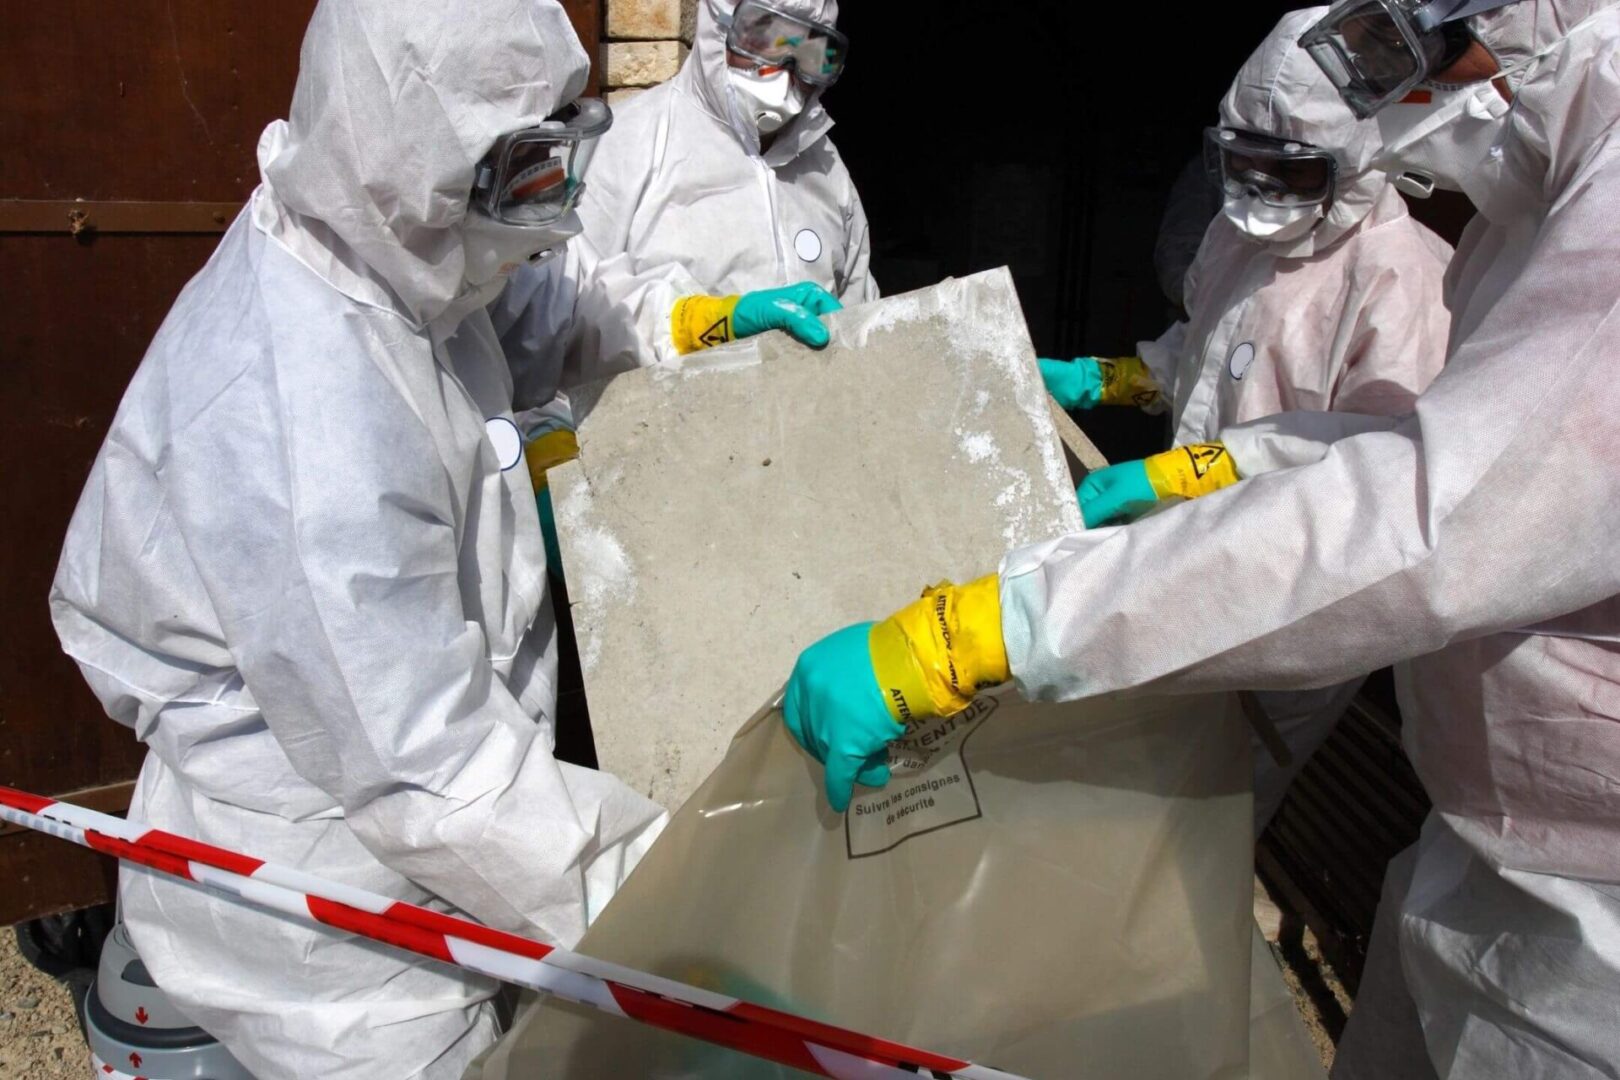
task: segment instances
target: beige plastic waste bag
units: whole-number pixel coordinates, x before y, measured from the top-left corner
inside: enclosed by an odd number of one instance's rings
[[[687,358],[678,368],[634,371],[577,398],[581,457],[550,476],[594,729],[603,766],[679,812],[579,946],[585,953],[900,1042],[1032,1076],[1197,1080],[1245,1076],[1250,1007],[1251,835],[1248,734],[1227,697],[1112,700],[1038,707],[1009,696],[980,700],[959,717],[915,725],[891,757],[895,779],[882,791],[861,789],[846,816],[826,807],[819,766],[800,753],[773,712],[731,736],[817,636],[911,600],[926,582],[985,574],[1007,548],[1081,528],[1077,505],[1010,274],[999,269],[831,315],[832,344],[814,352],[772,333]],[[548,1001],[528,1013],[483,1064],[483,1080],[541,1077],[774,1077],[788,1070],[635,1024]],[[832,1074],[869,1075],[846,1060]]]
[[[819,768],[791,742],[774,711],[740,733],[721,765],[683,808],[580,945],[583,952],[721,992],[1025,1075],[1190,1080],[1246,1076],[1251,941],[1248,752],[1242,718],[1229,698],[1109,699],[1068,706],[1035,706],[1006,697],[984,699],[952,719],[914,726],[895,756],[895,778],[884,791],[860,789],[846,816],[834,815],[820,796]],[[527,1013],[485,1064],[485,1080],[527,1077],[772,1077],[799,1073],[639,1025],[548,1000]]]
[[[1292,995],[1282,977],[1277,961],[1256,925],[1252,934],[1250,1018],[1250,1080],[1324,1080],[1325,1076],[1318,1053],[1302,1020]]]

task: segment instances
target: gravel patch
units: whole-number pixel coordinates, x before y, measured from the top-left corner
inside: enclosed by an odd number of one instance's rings
[[[19,952],[14,929],[0,926],[0,1076],[13,1080],[83,1080],[90,1072],[89,1053],[78,1026],[72,998],[65,985],[32,966]]]

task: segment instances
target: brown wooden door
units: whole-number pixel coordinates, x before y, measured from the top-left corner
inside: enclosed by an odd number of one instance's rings
[[[196,272],[257,182],[256,143],[266,123],[285,114],[297,69],[299,43],[314,0],[173,0],[164,4],[69,0],[47,5],[4,0],[6,62],[0,66],[0,335],[0,496],[6,509],[0,572],[0,783],[122,812],[143,754],[131,732],[109,720],[60,649],[49,618],[47,596],[67,522],[126,385],[179,289]],[[109,899],[112,863],[56,840],[0,826],[0,925]],[[597,56],[600,0],[564,0],[591,57]]]

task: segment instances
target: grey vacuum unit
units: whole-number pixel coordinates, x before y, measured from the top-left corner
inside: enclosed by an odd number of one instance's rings
[[[252,1075],[231,1056],[225,1047],[175,1007],[152,980],[120,921],[103,944],[97,975],[85,999],[84,1024],[90,1049],[97,1059],[117,1072],[150,1080],[253,1080]]]

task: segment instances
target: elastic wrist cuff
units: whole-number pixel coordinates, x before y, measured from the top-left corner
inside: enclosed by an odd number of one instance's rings
[[[671,331],[674,347],[679,354],[686,354],[726,343],[735,339],[733,313],[739,299],[736,295],[721,297],[690,295],[677,300],[671,311]]]
[[[913,645],[898,619],[892,617],[874,624],[868,638],[874,673],[891,717],[901,724],[908,724],[913,720],[938,715],[928,683],[917,661]]]
[[[892,716],[903,724],[915,718],[954,714],[967,706],[979,690],[1004,682],[1010,677],[1001,631],[998,576],[992,574],[960,588],[947,582],[926,589],[920,599],[875,626],[869,639],[874,668]]]
[[[527,444],[524,449],[525,459],[535,492],[546,486],[546,472],[551,468],[576,458],[579,452],[576,434],[571,430],[557,429],[540,436]]]
[[[1235,483],[1240,479],[1230,454],[1221,442],[1212,442],[1187,445],[1144,459],[1145,472],[1156,496],[1161,499],[1174,496],[1189,499],[1197,498]]]
[[[1139,356],[1100,360],[1103,382],[1100,399],[1103,404],[1150,408],[1160,400],[1161,391],[1146,364]]]

